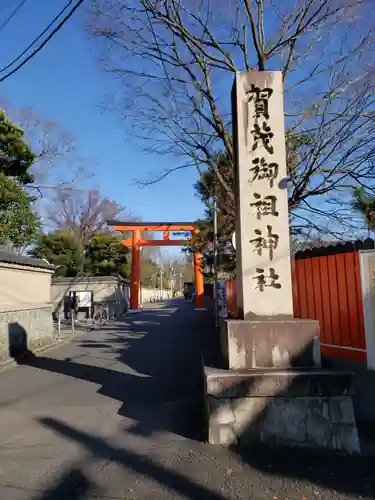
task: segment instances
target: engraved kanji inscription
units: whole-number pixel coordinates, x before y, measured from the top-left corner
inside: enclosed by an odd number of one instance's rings
[[[257,283],[256,287],[259,291],[263,292],[266,287],[278,289],[282,288],[281,283],[278,283],[279,277],[274,268],[269,268],[269,274],[265,276],[265,270],[262,268],[256,268],[257,275],[253,278]]]
[[[274,153],[274,149],[271,143],[271,139],[275,136],[271,130],[271,127],[264,120],[262,123],[262,128],[258,123],[254,123],[254,129],[250,131],[253,136],[254,142],[252,147],[252,151],[256,151],[260,142],[270,155]]]
[[[252,176],[248,182],[253,182],[256,180],[260,180],[267,179],[269,182],[269,186],[272,188],[274,184],[274,180],[278,177],[279,167],[277,163],[269,163],[263,158],[256,158],[252,161],[253,167],[249,169]]]
[[[254,202],[250,203],[250,207],[254,207],[256,211],[257,219],[260,220],[264,216],[270,215],[278,217],[279,213],[276,209],[276,204],[277,200],[276,196],[270,195],[263,197],[259,193],[254,193],[253,196],[255,200]]]
[[[255,110],[254,118],[259,118],[262,116],[268,120],[269,119],[269,115],[268,102],[273,92],[273,90],[269,88],[262,89],[258,87],[253,84],[252,83],[250,89],[245,92],[248,97],[248,102],[254,102],[254,106]]]
[[[272,261],[274,256],[274,250],[277,248],[279,240],[279,235],[272,232],[272,226],[266,225],[267,233],[263,235],[261,230],[257,229],[254,232],[256,237],[250,240],[250,242],[259,256],[262,256],[263,250],[268,250],[269,259]]]

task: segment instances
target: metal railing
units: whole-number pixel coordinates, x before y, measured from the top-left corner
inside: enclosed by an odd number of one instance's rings
[[[122,315],[125,314],[128,308],[124,302],[119,300],[113,301],[107,301],[94,303],[94,309],[92,319],[94,323],[98,322],[101,324],[111,320],[114,321],[119,320]]]
[[[68,336],[74,336],[76,332],[76,321],[74,311],[72,311],[71,316],[68,320],[62,319],[60,315],[53,314],[53,330],[52,332],[54,340],[59,341]]]
[[[82,311],[78,311],[78,315],[73,309],[69,314],[69,319],[62,318],[62,311],[56,311],[53,315],[53,336],[55,340],[60,340],[68,336],[74,336],[77,331],[85,331],[99,326],[100,327],[111,321],[119,320],[127,310],[127,305],[123,302],[125,301],[116,300],[112,301],[94,302],[93,307],[90,312],[85,318],[80,318]]]

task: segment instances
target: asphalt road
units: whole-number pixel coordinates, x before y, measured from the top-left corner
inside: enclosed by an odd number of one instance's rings
[[[16,368],[0,373],[0,498],[7,500],[111,499],[156,500],[187,499],[201,500],[346,499],[375,498],[375,459],[335,457],[303,452],[252,451],[245,455],[202,443],[202,394],[201,345],[205,338],[201,312],[194,311],[192,304],[178,301],[151,307],[143,312],[126,317],[124,322],[111,325],[100,331],[92,331],[57,349],[50,350],[35,358],[28,359]]]

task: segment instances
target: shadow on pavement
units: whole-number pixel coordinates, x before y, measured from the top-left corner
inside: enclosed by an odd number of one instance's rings
[[[99,349],[106,348],[110,348],[112,347],[111,344],[106,343],[102,343],[98,342],[98,343],[93,342],[89,343],[88,342],[84,342],[79,344],[80,347],[92,348]]]
[[[111,328],[105,338],[96,343],[77,340],[77,344],[95,348],[101,343],[103,352],[112,356],[119,366],[115,369],[83,364],[72,359],[60,359],[49,357],[31,357],[20,360],[23,364],[85,380],[100,385],[98,392],[122,403],[119,413],[135,421],[127,431],[142,436],[150,436],[161,431],[169,431],[190,439],[202,440],[204,435],[203,367],[201,351],[206,352],[208,363],[216,360],[218,341],[212,327],[212,316],[193,312],[191,308],[182,306],[182,311],[174,312],[176,302],[161,308],[149,309],[126,318],[117,330]],[[375,498],[375,460],[333,455],[303,450],[253,448],[245,452],[237,450],[223,451],[211,445],[201,445],[204,449],[200,467],[207,468],[218,455],[229,461],[240,471],[245,467],[251,484],[255,476],[275,482],[283,495],[276,498],[305,500]],[[170,490],[174,490],[181,498],[211,500],[263,498],[272,500],[275,496],[264,496],[262,490],[255,497],[246,491],[225,495],[186,477],[184,470],[173,470],[156,463],[150,458],[130,450],[118,447],[105,441],[100,437],[76,429],[64,422],[50,418],[41,418],[39,423],[69,440],[77,442],[91,455],[116,463],[141,475],[152,479]],[[96,488],[80,469],[73,468],[54,485],[36,500],[47,500],[58,499],[64,482],[71,481],[81,496],[66,495],[73,499],[93,495]],[[298,483],[308,483],[307,489],[312,495],[289,496],[288,490],[302,491]],[[126,373],[126,367],[132,369],[133,373]]]
[[[229,477],[220,476],[225,472],[217,473],[215,459],[220,461],[221,457],[215,457],[215,446],[210,446],[203,455],[203,462],[198,462],[198,466],[209,474],[189,478],[191,471],[184,466],[184,456],[177,462],[181,468],[157,463],[153,459],[108,442],[99,436],[79,430],[56,418],[37,418],[40,424],[66,440],[79,444],[88,456],[81,461],[81,471],[73,467],[64,473],[41,495],[35,496],[32,500],[59,500],[65,498],[80,499],[91,498],[149,498],[161,500],[165,498],[199,500],[334,500],[374,499],[374,481],[372,477],[374,462],[348,458],[287,450],[254,449],[252,457],[242,457],[253,467],[240,465],[240,460],[229,460],[222,452],[222,463],[219,467],[224,471],[226,463],[235,469],[231,477],[231,469],[226,469]],[[121,494],[111,495],[113,479],[109,471],[110,491],[106,491],[100,484],[104,478],[99,475],[112,465],[120,466],[122,473],[119,484],[114,486],[121,490]],[[128,473],[136,475],[138,485],[144,480],[152,484],[150,491],[138,487],[134,495],[126,493],[133,481]],[[93,480],[91,474],[89,480],[83,469],[92,462],[92,457],[104,464]],[[232,452],[226,451],[227,456]]]
[[[99,339],[97,343],[80,340],[75,341],[77,346],[101,350],[119,365],[114,369],[76,362],[74,357],[62,359],[54,357],[28,355],[17,359],[18,363],[88,381],[100,385],[98,392],[123,403],[118,413],[137,422],[129,431],[139,435],[150,435],[158,431],[168,431],[192,439],[202,440],[203,398],[203,369],[200,346],[201,324],[201,316],[193,311],[191,304],[183,305],[183,314],[176,310],[176,302],[174,301],[157,308],[146,309],[142,313],[129,315],[122,324],[117,323],[117,329],[111,328],[103,339]],[[157,320],[163,314],[162,322]],[[130,367],[132,373],[127,373]]]
[[[35,497],[35,500],[56,500],[68,498],[71,500],[81,500],[89,493],[91,494],[94,490],[97,494],[97,488],[83,473],[79,467],[71,467],[68,471],[63,473],[60,477],[57,483],[46,489],[42,494]]]
[[[225,497],[212,491],[204,486],[193,483],[181,473],[169,470],[153,462],[152,460],[128,450],[111,445],[100,437],[80,431],[56,419],[48,418],[42,418],[38,420],[42,425],[52,430],[53,432],[82,445],[89,455],[94,455],[95,457],[119,464],[124,468],[135,472],[141,475],[152,479],[166,488],[173,490],[184,498],[198,500],[225,500]],[[83,484],[77,483],[77,491],[81,490],[80,496],[71,496],[69,489],[63,489],[66,478],[72,476],[71,470],[67,475],[61,476],[57,482],[42,496],[35,497],[34,500],[58,500],[66,497],[57,495],[68,494],[71,499],[85,498],[84,494],[98,495],[97,486],[94,484],[89,485],[86,478],[82,474]],[[77,478],[82,475],[78,473]],[[124,489],[127,487],[124,483]]]
[[[252,450],[236,450],[236,454],[247,464],[259,471],[279,477],[290,478],[293,482],[308,481],[321,487],[328,488],[340,496],[330,497],[343,499],[343,495],[353,495],[349,498],[363,499],[375,499],[375,478],[374,473],[375,459],[351,456],[341,456],[333,453],[315,450],[284,448],[274,448],[260,447]],[[316,499],[330,498],[325,496],[317,495]]]

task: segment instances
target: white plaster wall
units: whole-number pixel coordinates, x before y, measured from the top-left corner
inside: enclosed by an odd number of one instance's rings
[[[143,304],[149,303],[151,299],[157,298],[158,299],[162,298],[162,300],[168,300],[172,298],[172,294],[170,290],[163,290],[162,293],[160,289],[147,288],[141,287],[140,294],[140,302]],[[181,292],[179,295],[177,292],[176,296],[181,296]]]
[[[52,300],[55,304],[61,302],[66,295],[71,291],[92,291],[95,302],[111,301],[128,299],[129,295],[129,284],[119,282],[115,279],[101,280],[84,280],[82,277],[62,280],[58,279],[52,282]]]
[[[5,310],[10,307],[13,311],[14,308],[23,309],[27,303],[28,306],[35,304],[41,305],[44,304],[50,304],[51,300],[51,278],[53,271],[48,269],[36,268],[21,265],[4,263],[0,263],[0,309]]]

